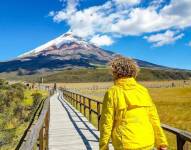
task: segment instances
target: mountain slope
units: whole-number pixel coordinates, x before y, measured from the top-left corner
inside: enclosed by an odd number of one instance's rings
[[[79,37],[73,35],[69,33],[62,35],[55,39],[33,50],[28,52],[21,55],[17,58],[13,60],[5,62],[1,62],[0,65],[0,72],[9,72],[16,71],[20,69],[24,69],[25,70],[34,72],[43,70],[54,70],[68,68],[88,68],[105,65],[116,55],[116,53],[109,51],[104,50],[100,48],[95,45],[88,42]],[[158,65],[154,64],[144,61],[135,59],[141,68],[142,67],[163,69],[167,69],[168,68]]]
[[[111,82],[113,81],[113,77],[110,70],[106,68],[107,69],[102,69],[79,69],[67,70],[59,71],[55,73],[47,75],[40,76],[43,77],[45,83],[46,82],[53,83],[53,82],[64,83],[69,82],[67,83],[78,82]],[[148,81],[167,80],[188,80],[191,76],[191,72],[178,71],[172,70],[157,70],[142,68],[139,74],[138,75],[137,80],[142,81]],[[39,80],[39,79],[40,78],[36,79]]]

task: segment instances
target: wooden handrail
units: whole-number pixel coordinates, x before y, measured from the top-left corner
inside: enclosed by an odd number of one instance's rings
[[[82,112],[82,105],[83,107],[83,112],[84,116],[87,116],[86,111],[87,109],[88,111],[88,118],[91,123],[92,119],[92,113],[96,114],[97,118],[98,125],[97,127],[99,131],[99,125],[101,114],[101,110],[100,112],[101,108],[102,102],[92,99],[86,96],[65,90],[63,90],[63,94],[68,101],[74,106],[77,108],[78,108],[78,104],[79,104],[81,108],[80,109],[81,114]],[[96,105],[96,110],[92,108],[92,103],[93,101]]]
[[[44,103],[44,100],[42,100],[38,105],[36,109],[32,115],[30,116],[32,116],[29,122],[29,124],[27,128],[25,129],[24,133],[21,138],[15,149],[18,150],[19,150],[19,149],[21,146],[27,134],[35,120],[35,119],[37,116],[39,111],[42,107]]]
[[[92,113],[92,112],[97,115],[97,121],[98,125],[97,127],[99,131],[99,125],[101,114],[101,106],[103,103],[101,102],[80,94],[69,91],[65,89],[62,89],[65,99],[78,109],[78,104],[80,104],[80,112],[84,114],[85,117],[86,115],[86,109],[88,109],[89,115],[89,120],[91,123]],[[177,150],[184,150],[184,146],[187,141],[190,142],[191,142],[191,133],[186,131],[181,130],[173,127],[171,127],[165,124],[161,124],[161,127],[165,130],[175,135],[176,135],[177,143]],[[92,102],[96,103],[96,110],[93,109],[91,104]],[[82,106],[83,106],[83,113],[82,110]]]
[[[183,150],[184,148],[184,144],[185,146],[186,141],[191,142],[191,133],[186,131],[182,130],[172,127],[169,126],[165,124],[161,124],[162,128],[167,131],[176,135],[177,143],[177,150]]]
[[[25,131],[25,134],[24,134],[16,148],[16,150],[33,150],[35,146],[39,147],[39,150],[48,150],[48,131],[49,127],[50,109],[50,97],[45,100],[41,102],[41,103],[37,108],[33,117],[28,127]],[[38,117],[37,121],[35,123],[35,118]]]

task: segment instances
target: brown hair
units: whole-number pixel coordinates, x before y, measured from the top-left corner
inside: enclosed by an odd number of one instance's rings
[[[134,78],[138,75],[139,69],[139,67],[136,62],[132,59],[126,57],[120,56],[115,57],[110,63],[109,63],[112,68],[114,78],[116,79],[124,77],[134,77]]]

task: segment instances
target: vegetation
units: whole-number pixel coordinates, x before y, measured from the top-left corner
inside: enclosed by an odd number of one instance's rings
[[[147,81],[164,80],[185,80],[190,78],[191,76],[191,72],[186,71],[174,70],[159,70],[145,69],[141,69],[140,73],[137,79],[140,81]]]
[[[112,80],[112,76],[107,69],[76,69],[72,70],[66,70],[59,72],[55,74],[49,75],[44,77],[44,81],[47,82],[79,82],[101,82],[110,81]]]
[[[53,74],[45,76],[44,77],[44,81],[47,82],[63,82],[67,83],[67,82],[71,83],[72,82],[108,82],[113,80],[111,72],[107,69],[78,69],[74,70],[66,70]],[[165,70],[167,71],[161,70],[142,69],[141,69],[140,73],[138,77],[138,80],[143,81],[165,80],[172,80],[189,79],[191,76],[191,72],[180,71],[170,70]]]
[[[43,77],[44,78],[44,82],[48,83],[53,82],[58,82],[56,83],[62,82],[66,83],[87,82],[109,82],[113,80],[111,72],[108,68],[95,68],[89,69],[91,68],[87,69],[74,69],[62,70],[46,71],[31,73],[26,72],[26,70],[20,69],[16,72],[0,73],[0,78],[2,78],[10,80],[19,80],[33,82],[41,82],[41,78]],[[171,70],[173,69],[165,70],[160,70],[144,68],[141,68],[140,75],[139,73],[138,80],[141,81],[149,81],[170,80],[182,80],[189,79],[191,76],[191,71],[181,70]]]
[[[24,131],[28,124],[30,120],[31,116],[30,114],[34,112],[36,107],[41,100],[47,96],[47,93],[43,91],[30,90],[26,88],[23,84],[19,83],[10,84],[6,81],[4,80],[0,80],[0,149],[6,150],[14,149],[22,135],[23,135]]]

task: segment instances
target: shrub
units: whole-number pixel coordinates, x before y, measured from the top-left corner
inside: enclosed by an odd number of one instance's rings
[[[0,89],[3,89],[4,90],[9,88],[9,86],[8,82],[2,79],[0,79]]]
[[[43,96],[41,93],[34,93],[32,94],[33,100],[33,107],[34,107],[42,100]]]
[[[11,87],[15,89],[22,90],[26,89],[26,86],[24,84],[20,83],[14,83],[16,84],[12,84]]]

